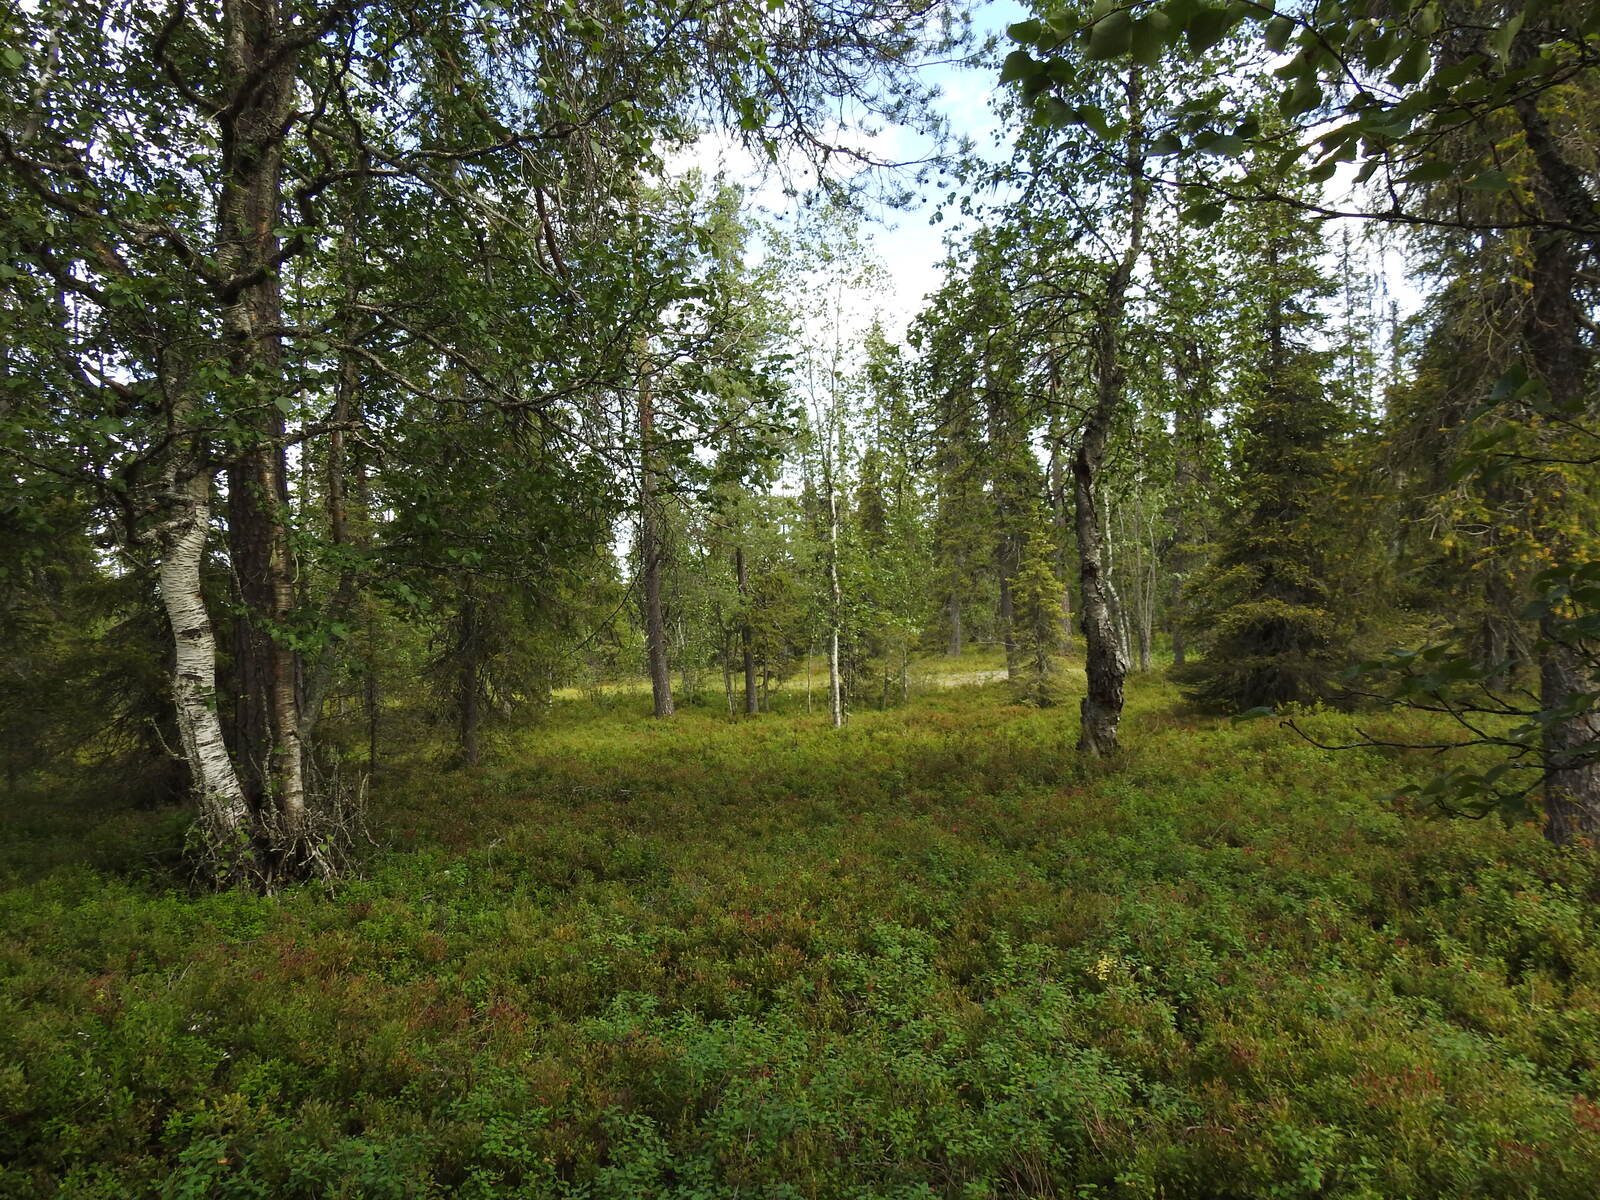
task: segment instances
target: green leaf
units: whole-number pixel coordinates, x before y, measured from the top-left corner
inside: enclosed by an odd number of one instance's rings
[[[1269,21],[1265,29],[1264,40],[1268,49],[1275,53],[1280,53],[1284,50],[1295,27],[1294,22],[1287,17],[1279,16]]]
[[[23,53],[14,47],[6,47],[0,53],[7,67],[14,70],[21,68],[25,60]]]
[[[1133,22],[1130,40],[1131,53],[1135,61],[1147,66],[1154,66],[1159,60],[1166,42],[1166,32],[1170,22],[1164,14],[1158,12],[1149,18]]]
[[[1076,118],[1078,122],[1088,127],[1103,138],[1110,138],[1110,126],[1106,113],[1101,107],[1094,105],[1085,105],[1078,108]]]
[[[1216,135],[1196,142],[1197,148],[1208,154],[1230,157],[1237,157],[1245,152],[1247,144],[1243,138],[1233,134],[1218,133]]]
[[[1426,39],[1414,39],[1401,58],[1400,63],[1388,78],[1390,83],[1397,87],[1409,87],[1419,82],[1426,76],[1432,65],[1432,47]]]
[[[1182,212],[1182,220],[1187,224],[1202,228],[1208,227],[1213,224],[1224,215],[1225,206],[1219,203],[1205,203],[1192,206]]]
[[[1286,116],[1295,117],[1313,111],[1321,105],[1324,97],[1321,87],[1313,76],[1308,75],[1300,78],[1293,88],[1289,90],[1279,102],[1280,111]]]
[[[1038,20],[1029,20],[1008,25],[1007,33],[1011,40],[1027,44],[1039,44],[1041,39],[1042,27]]]
[[[1003,84],[1017,80],[1028,79],[1036,75],[1044,69],[1044,65],[1036,60],[1026,50],[1017,50],[1010,53],[1003,62],[999,82]]]
[[[1095,59],[1109,59],[1125,54],[1130,48],[1132,32],[1132,23],[1130,15],[1126,10],[1118,10],[1097,21],[1090,31],[1087,52],[1089,57]]]
[[[1235,21],[1226,8],[1207,6],[1199,9],[1187,23],[1185,30],[1189,45],[1195,52],[1204,52],[1222,39]]]
[[[1503,26],[1490,35],[1487,41],[1488,48],[1497,59],[1504,60],[1509,53],[1510,47],[1522,27],[1526,17],[1526,10],[1518,12]]]
[[[1437,182],[1451,177],[1457,173],[1457,167],[1453,164],[1435,161],[1422,163],[1403,175],[1403,182],[1416,183]]]

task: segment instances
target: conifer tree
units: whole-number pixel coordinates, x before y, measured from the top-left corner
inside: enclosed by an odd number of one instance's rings
[[[1014,632],[1018,669],[1013,676],[1013,683],[1022,700],[1040,707],[1052,706],[1061,699],[1058,658],[1064,647],[1065,633],[1061,618],[1064,587],[1054,568],[1058,555],[1049,532],[1049,515],[1041,513],[1024,538],[1018,569],[1011,581]]]
[[[1313,304],[1328,288],[1315,260],[1318,238],[1308,222],[1279,212],[1264,215],[1259,240],[1248,227],[1240,228],[1246,245],[1259,244],[1260,260],[1240,255],[1245,272],[1262,263],[1255,296],[1261,323],[1258,371],[1242,405],[1236,450],[1237,498],[1231,522],[1191,595],[1191,629],[1205,657],[1174,672],[1189,699],[1232,712],[1313,699],[1330,694],[1332,675],[1344,662],[1340,621],[1330,589],[1322,502],[1334,465],[1335,439],[1345,419],[1325,377],[1325,355],[1310,343],[1320,321]]]

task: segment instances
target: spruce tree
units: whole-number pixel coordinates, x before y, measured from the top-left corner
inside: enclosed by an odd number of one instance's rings
[[[1321,242],[1308,222],[1277,213],[1266,216],[1267,228],[1254,237],[1243,227],[1247,251],[1253,242],[1258,258],[1240,255],[1246,271],[1260,271],[1255,287],[1260,322],[1259,367],[1247,388],[1238,420],[1236,506],[1233,520],[1190,596],[1190,629],[1204,657],[1173,671],[1189,700],[1233,712],[1331,696],[1333,674],[1344,661],[1342,625],[1328,581],[1326,489],[1334,470],[1337,437],[1346,417],[1325,378],[1327,355],[1311,345],[1321,321],[1313,305],[1329,290],[1314,257]]]

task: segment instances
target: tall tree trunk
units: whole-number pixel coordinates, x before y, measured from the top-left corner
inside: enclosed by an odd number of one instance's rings
[[[1577,257],[1568,234],[1544,233],[1535,248],[1526,339],[1528,365],[1543,378],[1558,413],[1579,411],[1584,401],[1585,353],[1581,339],[1575,296]],[[1600,846],[1600,760],[1595,757],[1600,741],[1600,713],[1590,711],[1550,722],[1545,728],[1542,751],[1545,774],[1545,834],[1554,844],[1565,844],[1584,837]],[[1600,689],[1589,659],[1559,628],[1554,617],[1541,620],[1538,652],[1541,708],[1547,712],[1567,711],[1577,697]],[[1571,485],[1548,466],[1539,484],[1535,522],[1540,541],[1560,565],[1574,564],[1579,552],[1565,529],[1571,502],[1564,494]]]
[[[363,684],[363,701],[367,723],[368,757],[368,775],[374,774],[378,759],[380,707],[375,663],[369,662]]]
[[[1056,399],[1058,387],[1057,368],[1052,356],[1049,381],[1051,407],[1048,438],[1050,446],[1047,480],[1057,557],[1057,568],[1064,578],[1066,571],[1067,536],[1070,525],[1070,507],[1067,497],[1067,469],[1064,450],[1066,440]],[[1070,588],[1062,586],[1061,629],[1063,649],[1070,653],[1072,642],[1072,605]]]
[[[948,657],[957,658],[962,654],[964,647],[963,612],[960,596],[952,590],[949,601],[950,635],[946,652]]]
[[[459,724],[459,745],[463,764],[471,768],[480,764],[481,695],[480,675],[481,661],[481,642],[476,599],[469,588],[462,602],[459,630],[457,700]]]
[[[1582,337],[1577,285],[1581,257],[1573,233],[1551,228],[1536,234],[1524,337],[1527,366],[1544,380],[1557,413],[1579,413],[1593,402],[1585,393],[1590,356]],[[1600,762],[1593,757],[1600,742],[1600,714],[1592,711],[1550,722],[1544,729],[1545,833],[1552,842],[1562,845],[1583,837],[1600,845]],[[1570,163],[1539,107],[1538,95],[1519,100],[1515,108],[1538,170],[1536,193],[1545,215],[1558,222],[1591,218],[1596,206],[1582,173]],[[1600,685],[1582,651],[1559,635],[1552,618],[1546,617],[1540,624],[1540,705],[1547,712],[1567,711],[1581,695],[1594,692]],[[1571,502],[1566,493],[1570,485],[1549,467],[1539,489],[1536,533],[1557,564],[1574,566],[1579,551],[1566,531]],[[1516,38],[1513,61],[1520,66],[1539,51],[1530,32]]]
[[[1182,594],[1180,580],[1174,578],[1170,601],[1172,612],[1170,619],[1173,667],[1181,667],[1185,665],[1187,648],[1182,619],[1178,609]]]
[[[1014,626],[1014,607],[1011,583],[1011,578],[1015,571],[1008,545],[1010,538],[1005,538],[997,555],[997,569],[999,576],[998,615],[1008,678],[1015,678],[1018,673],[1018,662],[1017,645]]]
[[[741,546],[735,548],[735,562],[737,585],[741,597],[742,611],[740,635],[745,694],[745,714],[754,716],[759,710],[757,678],[753,645],[753,632],[749,611],[750,597],[744,552]]]
[[[346,426],[360,422],[362,415],[360,370],[352,348],[358,337],[359,280],[355,268],[355,231],[365,216],[364,190],[358,180],[341,239],[340,267],[343,278],[343,338],[346,346],[340,351],[338,379],[327,454],[327,512],[330,542],[345,557],[325,619],[330,627],[345,620],[358,600],[358,574],[349,556],[354,544],[349,517],[349,478],[353,473],[358,506],[366,499],[365,465],[359,456],[348,453]],[[330,638],[307,681],[301,721],[301,737],[308,746],[341,659],[339,643]]]
[[[828,572],[830,604],[828,653],[830,720],[834,728],[842,727],[845,722],[844,699],[840,667],[840,627],[842,616],[842,597],[838,564],[839,509],[832,467],[825,468],[828,509]]]
[[[644,613],[648,669],[651,682],[654,714],[658,719],[673,716],[674,708],[670,676],[666,626],[661,595],[661,572],[663,555],[656,490],[656,463],[654,451],[654,418],[650,376],[647,371],[641,375],[638,402],[638,420],[640,440],[640,496],[639,501],[641,574],[644,596]]]
[[[180,480],[176,472],[169,473],[167,501],[175,511],[159,535],[159,590],[174,636],[173,691],[181,746],[188,765],[199,810],[201,830],[212,865],[224,879],[251,870],[252,813],[226,744],[216,705],[216,640],[200,585],[210,511],[210,475],[196,468],[187,480]]]
[[[1078,541],[1083,630],[1086,642],[1087,691],[1081,702],[1080,751],[1101,757],[1116,752],[1128,664],[1116,624],[1109,578],[1104,569],[1098,503],[1110,429],[1124,394],[1125,377],[1120,340],[1128,289],[1142,249],[1147,188],[1144,172],[1142,80],[1139,66],[1130,66],[1128,81],[1128,241],[1123,254],[1107,280],[1092,339],[1096,392],[1073,463],[1075,522]]]
[[[282,305],[278,282],[283,132],[294,102],[295,56],[282,39],[286,22],[278,0],[225,0],[223,7],[224,52],[228,68],[240,91],[219,117],[223,162],[218,214],[219,259],[230,282],[222,297],[221,324],[243,406],[240,423],[248,430],[245,447],[229,470],[229,549],[243,604],[235,644],[237,699],[237,748],[247,779],[246,789],[262,810],[283,854],[292,854],[300,839],[306,799],[297,654],[283,641],[293,613],[295,572],[287,526],[289,494],[283,437],[285,420],[276,402],[285,394],[281,357]]]

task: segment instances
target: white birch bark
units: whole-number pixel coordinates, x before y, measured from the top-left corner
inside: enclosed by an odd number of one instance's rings
[[[220,866],[247,844],[250,825],[249,806],[225,744],[216,707],[216,642],[200,583],[209,514],[210,477],[198,471],[185,483],[174,485],[173,496],[179,510],[160,535],[159,589],[173,632],[175,652],[173,686],[180,740],[191,774],[203,828],[211,850],[223,857]]]

